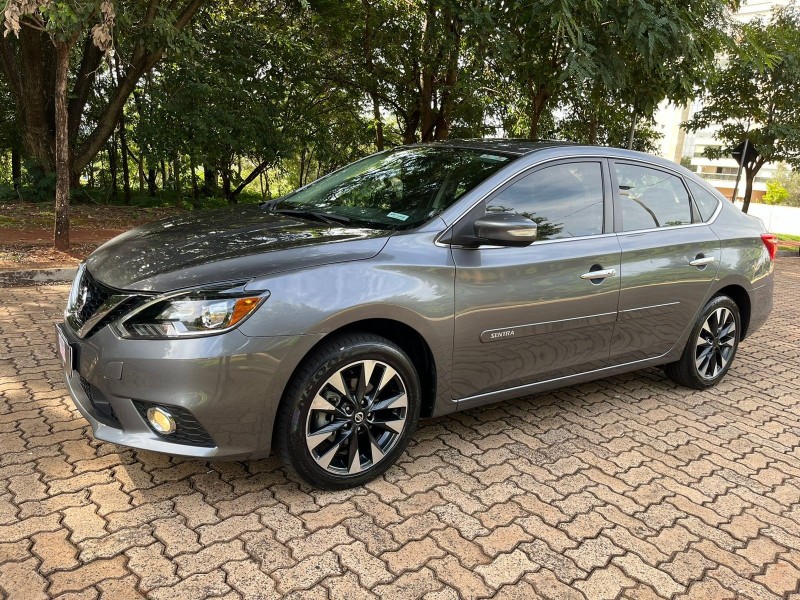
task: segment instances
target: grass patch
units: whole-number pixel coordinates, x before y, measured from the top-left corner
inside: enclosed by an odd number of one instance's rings
[[[796,235],[786,234],[776,233],[775,235],[777,236],[779,241],[783,240],[790,241],[800,241],[800,235]]]

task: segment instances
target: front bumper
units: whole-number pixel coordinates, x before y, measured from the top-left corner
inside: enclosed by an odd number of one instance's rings
[[[284,388],[296,365],[321,336],[247,337],[237,330],[211,337],[177,340],[130,340],[118,338],[107,326],[85,339],[78,338],[67,324],[58,324],[72,351],[74,365],[65,365],[65,377],[67,388],[77,408],[90,424],[96,438],[129,447],[188,457],[232,460],[263,457],[269,454],[274,417]],[[183,417],[178,426],[208,435],[169,436],[157,434],[147,423],[144,415],[149,405],[161,406]]]

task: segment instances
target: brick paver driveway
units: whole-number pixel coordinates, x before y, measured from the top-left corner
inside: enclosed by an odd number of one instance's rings
[[[677,388],[655,369],[458,414],[423,424],[402,462],[377,482],[345,493],[321,493],[290,482],[275,459],[228,465],[176,459],[97,442],[66,396],[51,339],[67,290],[65,286],[0,290],[0,592],[15,600],[44,597],[93,598],[267,598],[290,594],[311,598],[444,598],[473,597],[564,598],[729,597],[772,598],[797,592],[800,570],[800,423],[798,298],[800,294],[800,259],[785,259],[779,264],[775,314],[766,326],[744,344],[732,372],[718,388],[704,394]]]

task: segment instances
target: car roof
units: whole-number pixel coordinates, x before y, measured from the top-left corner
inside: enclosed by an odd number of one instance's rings
[[[433,146],[482,150],[501,153],[517,157],[521,157],[545,150],[554,150],[566,157],[574,153],[585,153],[595,156],[621,160],[630,159],[648,162],[655,166],[660,166],[698,179],[695,174],[674,162],[656,155],[612,146],[592,145],[559,140],[530,140],[522,138],[477,138],[475,139],[451,139],[439,141],[413,144],[412,147],[428,147]]]
[[[578,146],[571,142],[555,140],[532,140],[521,138],[476,138],[474,139],[451,139],[433,142],[414,144],[414,146],[437,146],[491,151],[520,156],[544,149],[562,146]]]

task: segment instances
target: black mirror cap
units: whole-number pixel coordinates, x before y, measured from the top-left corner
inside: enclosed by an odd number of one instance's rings
[[[537,224],[524,216],[512,213],[490,213],[474,221],[474,231],[476,238],[480,239],[483,244],[523,247],[529,245],[536,240],[537,230]]]

